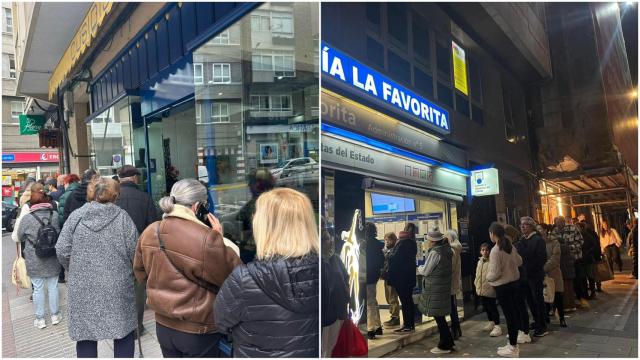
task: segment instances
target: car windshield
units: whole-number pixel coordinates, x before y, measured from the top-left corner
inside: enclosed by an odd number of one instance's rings
[[[288,161],[288,160],[286,161],[282,161],[278,162],[278,164],[274,167],[277,168],[283,168]]]

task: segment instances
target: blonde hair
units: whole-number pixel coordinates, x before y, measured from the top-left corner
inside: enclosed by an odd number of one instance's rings
[[[120,187],[119,183],[113,179],[107,178],[100,178],[89,183],[87,191],[87,197],[88,201],[96,201],[100,203],[111,203],[115,201],[119,195]]]
[[[282,256],[286,258],[300,257],[312,253],[319,253],[319,244],[318,227],[316,223],[313,208],[308,197],[297,191],[287,188],[278,188],[261,194],[256,203],[256,210],[252,222],[254,239],[256,244],[256,256],[259,260],[275,256]]]

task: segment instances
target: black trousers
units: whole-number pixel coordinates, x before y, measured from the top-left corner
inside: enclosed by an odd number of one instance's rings
[[[456,297],[455,295],[451,295],[451,316],[450,314],[451,322],[451,329],[454,330],[460,329],[460,322],[458,314]]]
[[[518,295],[522,288],[516,281],[495,287],[497,297],[504,314],[507,325],[507,328],[509,336],[509,343],[514,346],[517,346],[518,330],[521,330],[518,305],[522,301],[518,299],[522,297]],[[528,316],[526,321],[528,324]]]
[[[143,328],[143,320],[146,301],[147,297],[146,292],[146,284],[139,284],[138,281],[135,281],[134,286],[135,298],[137,314],[138,327],[138,331],[141,331]]]
[[[399,287],[395,289],[398,292],[398,296],[402,306],[401,307],[403,318],[405,328],[415,328],[415,322],[414,305],[412,293],[414,289],[410,288]]]
[[[487,313],[488,320],[492,321],[493,322],[497,325],[501,324],[500,323],[500,317],[497,306],[495,298],[486,297],[482,296],[481,299],[484,311]]]
[[[435,319],[439,332],[439,337],[440,337],[438,345],[439,348],[445,350],[451,350],[455,345],[452,335],[447,324],[445,316],[434,316],[434,321]]]
[[[564,309],[563,298],[564,300],[563,292],[555,292],[554,297],[554,302],[553,304],[545,303],[547,310],[547,312],[550,312],[552,307],[558,311],[559,318],[561,321],[564,320]]]
[[[193,334],[187,333],[166,327],[156,322],[156,334],[164,358],[181,358],[185,357],[204,358],[211,358],[226,357],[219,349],[219,341],[224,338],[224,335],[218,333],[202,334]]]
[[[538,333],[546,330],[545,310],[543,291],[544,286],[543,279],[528,279],[529,290],[527,300],[528,304],[533,316],[535,325],[535,329]]]
[[[608,263],[613,273],[614,269],[613,266],[614,262],[618,265],[619,271],[622,272],[623,263],[621,257],[620,253],[620,249],[615,245],[609,245],[604,249],[606,254]]]
[[[114,339],[114,358],[133,358],[135,350],[135,345],[134,338],[135,330],[123,338],[121,339]],[[97,345],[98,347],[97,341],[90,341],[78,341],[76,345],[77,355],[78,358],[97,358],[98,356]]]
[[[589,264],[586,264],[579,260],[575,264],[575,270],[576,276],[573,281],[574,291],[578,299],[587,299],[588,295],[588,290],[587,277],[589,268]]]
[[[526,303],[526,299],[529,293],[529,287],[527,281],[517,281],[517,288],[518,288],[515,298],[514,296],[515,310],[518,320],[517,324],[518,328],[526,334],[530,333],[529,332],[529,315]],[[502,308],[502,301],[498,296],[498,301]],[[504,313],[504,306],[503,311]]]

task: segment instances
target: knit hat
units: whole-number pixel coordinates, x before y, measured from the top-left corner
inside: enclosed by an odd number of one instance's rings
[[[445,235],[440,232],[438,227],[434,227],[429,231],[427,235],[427,239],[432,242],[435,242],[440,241],[445,239]]]

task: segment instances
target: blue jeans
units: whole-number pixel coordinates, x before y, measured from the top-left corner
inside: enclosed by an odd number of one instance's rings
[[[45,307],[45,301],[44,286],[46,282],[49,296],[49,303],[50,315],[57,315],[59,311],[59,307],[58,300],[59,302],[58,283],[58,276],[46,278],[38,278],[32,277],[31,279],[33,287],[33,301],[35,309],[35,313],[36,319],[44,319]]]

